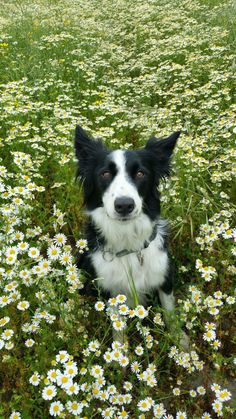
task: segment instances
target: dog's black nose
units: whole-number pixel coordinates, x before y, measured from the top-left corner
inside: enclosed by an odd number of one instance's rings
[[[133,210],[135,206],[135,203],[133,199],[129,197],[127,197],[123,196],[125,197],[116,198],[114,204],[116,212],[120,215],[124,216],[130,214]]]

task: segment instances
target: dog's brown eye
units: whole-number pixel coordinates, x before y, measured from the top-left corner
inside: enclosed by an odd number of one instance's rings
[[[110,179],[111,175],[111,172],[107,170],[108,171],[105,171],[101,173],[101,177],[106,180]]]
[[[136,174],[136,178],[139,179],[143,178],[145,174],[144,173],[143,171],[138,171]]]

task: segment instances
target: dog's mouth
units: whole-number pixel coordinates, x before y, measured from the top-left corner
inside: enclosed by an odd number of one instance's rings
[[[131,215],[119,216],[121,215],[115,214],[114,217],[110,217],[108,213],[109,218],[113,218],[112,219],[120,222],[123,223],[132,221],[137,218],[139,214],[137,212]]]

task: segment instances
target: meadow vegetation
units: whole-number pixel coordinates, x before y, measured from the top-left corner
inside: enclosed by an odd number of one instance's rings
[[[236,190],[235,181],[236,167],[235,40],[235,3],[229,0],[89,0],[9,0],[1,2],[0,35],[0,252],[1,259],[0,276],[0,349],[1,361],[0,418],[42,419],[51,417],[74,418],[202,419],[235,417],[235,277],[236,236],[235,219]],[[157,305],[130,310],[123,295],[112,299],[107,307],[104,301],[80,296],[84,275],[75,265],[77,252],[87,251],[83,233],[84,216],[81,186],[75,181],[76,165],[74,154],[73,137],[76,122],[96,138],[100,136],[110,148],[141,148],[150,136],[162,137],[178,130],[182,132],[174,155],[172,178],[162,184],[162,215],[171,221],[171,251],[176,265],[176,327],[186,327],[192,347],[188,353],[178,346],[163,323],[163,310]],[[129,346],[112,342],[112,327],[119,330],[125,326],[128,330]]]

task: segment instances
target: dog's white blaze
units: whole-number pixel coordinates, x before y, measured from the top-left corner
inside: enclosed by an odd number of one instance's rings
[[[114,218],[119,218],[115,210],[114,203],[116,198],[127,196],[134,200],[135,206],[131,216],[136,216],[141,213],[142,207],[142,200],[138,193],[136,187],[129,180],[125,165],[126,165],[125,152],[122,150],[117,150],[112,152],[110,156],[112,161],[114,162],[118,171],[114,179],[107,190],[103,196],[103,201],[104,207],[109,217]]]

